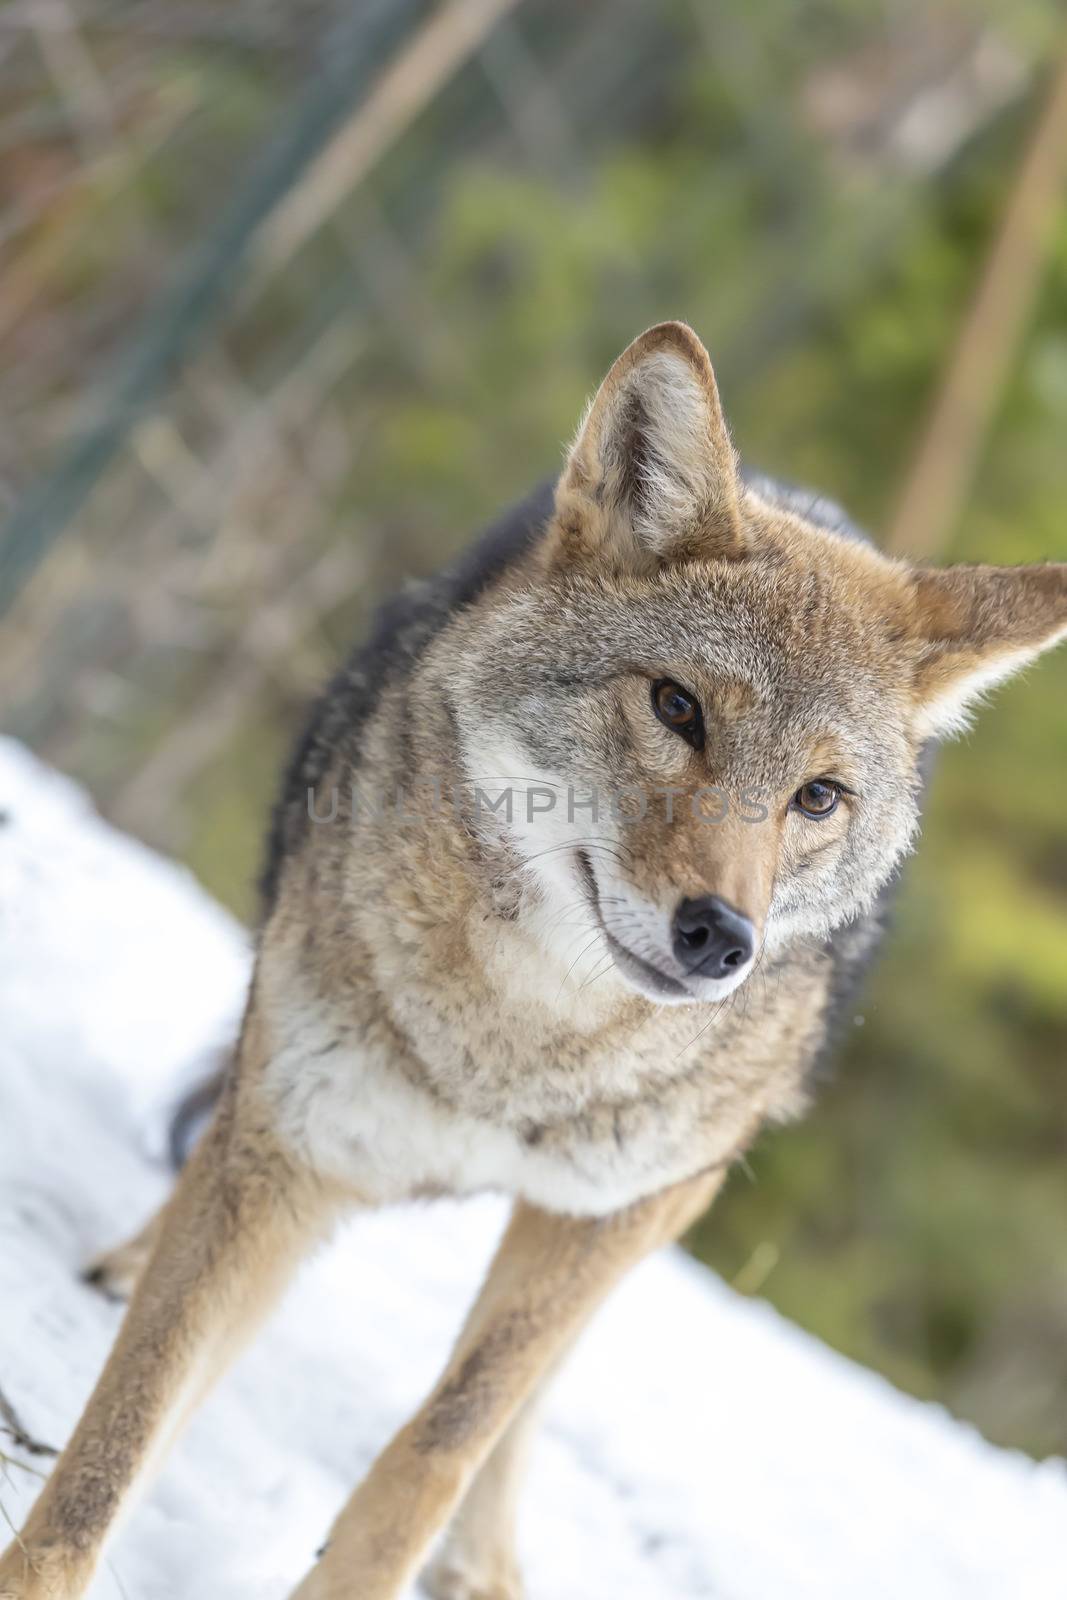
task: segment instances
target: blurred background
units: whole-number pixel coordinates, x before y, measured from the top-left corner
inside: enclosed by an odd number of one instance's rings
[[[252,884],[276,771],[303,705],[399,577],[432,570],[497,509],[555,467],[588,393],[629,338],[663,316],[689,319],[711,349],[738,444],[747,461],[835,496],[892,548],[933,557],[1011,562],[1067,555],[1067,88],[1064,15],[1054,0],[583,0],[345,0],[10,0],[0,13],[0,511],[0,691],[4,729],[89,786],[105,816],[186,861],[242,917],[254,916]],[[1041,1454],[1067,1447],[1067,651],[1000,695],[974,735],[944,753],[887,955],[857,1008],[816,1116],[759,1144],[691,1245],[727,1278],[916,1394],[939,1398],[994,1439]]]

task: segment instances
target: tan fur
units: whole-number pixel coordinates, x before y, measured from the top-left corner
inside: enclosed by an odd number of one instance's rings
[[[523,1591],[517,1554],[517,1511],[527,1460],[537,1428],[544,1392],[553,1374],[550,1370],[507,1428],[475,1475],[450,1522],[444,1546],[422,1577],[422,1587],[429,1600],[470,1600],[481,1595],[496,1600],[522,1600]]]
[[[134,1244],[98,1263],[97,1281],[119,1288],[152,1250],[117,1344],[88,1408],[18,1541],[0,1561],[0,1600],[77,1600],[129,1491],[339,1211],[424,1196],[501,1189],[516,1200],[514,1219],[449,1365],[425,1406],[388,1447],[337,1522],[325,1556],[297,1591],[306,1600],[396,1600],[439,1528],[456,1515],[429,1582],[436,1600],[517,1600],[513,1502],[539,1387],[609,1288],[636,1259],[686,1227],[763,1124],[801,1111],[837,986],[877,938],[873,906],[915,836],[918,755],[927,737],[958,727],[969,698],[1067,633],[1067,568],[918,570],[816,524],[740,478],[707,355],[691,330],[671,323],[643,334],[615,364],[589,410],[556,491],[555,509],[531,544],[433,626],[415,616],[399,657],[359,657],[325,700],[279,822],[280,851],[236,1068],[216,1118],[163,1214]],[[760,948],[734,978],[708,978],[671,946],[672,917],[681,900],[717,895],[750,919]],[[652,686],[676,680],[701,703],[708,738],[694,747],[655,716]],[[844,787],[836,811],[820,822],[797,812],[798,788],[829,777]],[[529,808],[534,794],[572,800],[629,789],[619,811]],[[366,804],[358,786],[405,796],[403,813]],[[516,799],[514,813],[472,807],[472,791]],[[712,823],[694,799],[726,794],[729,810]],[[674,809],[643,812],[637,793],[670,793]]]

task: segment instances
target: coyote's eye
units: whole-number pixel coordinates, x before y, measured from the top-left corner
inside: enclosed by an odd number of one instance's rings
[[[700,705],[689,692],[672,680],[658,680],[652,684],[652,700],[655,713],[661,722],[684,738],[696,749],[702,749],[704,742],[704,727]]]
[[[794,797],[793,805],[806,816],[820,820],[830,815],[837,808],[841,791],[838,785],[824,781],[814,781],[806,784],[799,789]]]

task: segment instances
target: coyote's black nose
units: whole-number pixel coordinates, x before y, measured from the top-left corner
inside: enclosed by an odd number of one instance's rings
[[[756,932],[751,920],[717,896],[682,900],[676,911],[673,924],[673,949],[677,960],[691,974],[719,980],[731,977],[748,963],[755,949]]]

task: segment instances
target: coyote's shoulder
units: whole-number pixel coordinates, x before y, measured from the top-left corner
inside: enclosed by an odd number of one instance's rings
[[[269,830],[261,886],[265,914],[273,903],[280,867],[286,853],[299,846],[308,823],[308,793],[338,759],[338,741],[343,739],[345,762],[359,769],[362,730],[377,701],[376,687],[384,676],[409,675],[429,641],[447,624],[450,618],[523,557],[551,515],[553,485],[548,479],[491,526],[450,565],[428,579],[411,583],[378,610],[368,639],[359,645],[315,702],[291,754]]]

